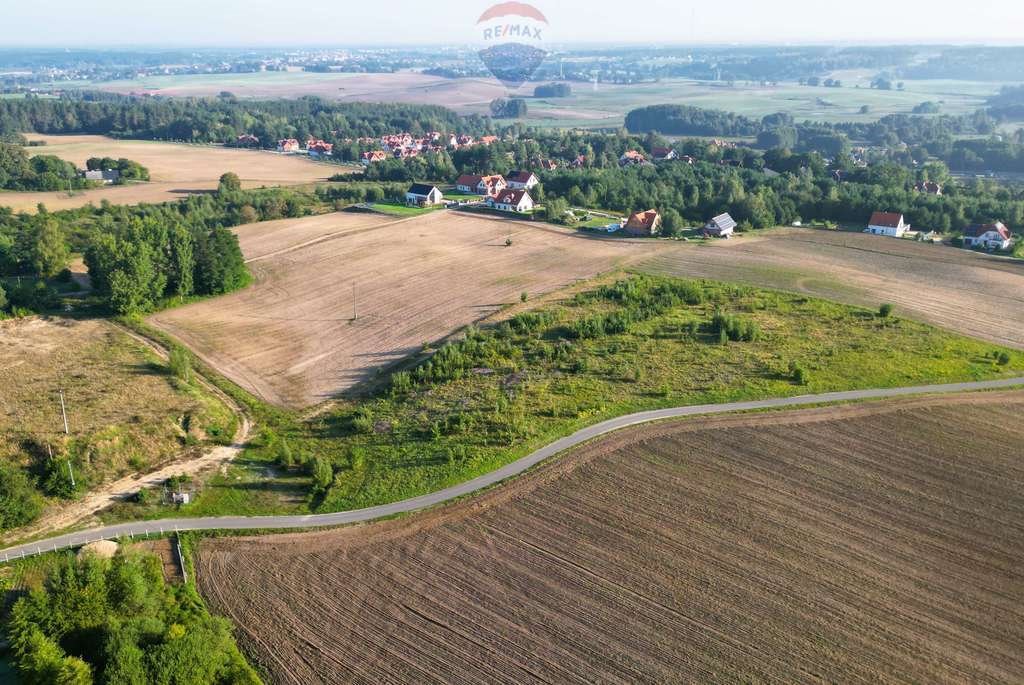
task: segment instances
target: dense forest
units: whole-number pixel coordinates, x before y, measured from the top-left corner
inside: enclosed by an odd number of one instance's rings
[[[81,96],[47,99],[31,97],[20,99],[0,99],[0,134],[25,131],[53,134],[81,133],[110,135],[116,137],[210,143],[234,141],[241,134],[258,136],[261,147],[272,148],[281,138],[296,138],[304,141],[310,137],[332,141],[406,131],[417,133],[436,131],[458,131],[476,135],[487,131],[486,119],[478,117],[461,117],[450,110],[435,106],[328,102],[315,97],[242,102],[230,97],[199,99],[134,98],[98,93],[90,93]]]
[[[14,144],[0,142],[0,189],[20,191],[53,191],[86,188],[97,184],[86,181],[79,173],[74,165],[51,155],[37,155],[30,157],[22,146]]]
[[[156,555],[128,552],[108,560],[89,554],[77,560],[69,556],[62,558],[48,576],[45,586],[16,601],[6,625],[11,648],[21,681],[27,685],[38,684],[216,683],[238,685],[258,685],[260,679],[238,650],[228,621],[210,615],[193,587],[165,584],[160,560]]]

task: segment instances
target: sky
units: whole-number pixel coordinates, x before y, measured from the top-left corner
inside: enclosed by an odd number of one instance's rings
[[[477,35],[473,28],[479,15],[498,0],[292,0],[173,0],[0,0],[0,46],[106,47],[111,46],[270,46],[470,43]],[[771,0],[719,0],[715,2],[678,0],[531,0],[550,22],[549,41],[563,43],[760,43],[974,43],[1024,44],[1024,3],[1019,0],[977,0],[967,3],[944,0]]]

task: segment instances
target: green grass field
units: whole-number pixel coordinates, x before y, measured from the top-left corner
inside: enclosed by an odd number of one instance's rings
[[[660,407],[732,401],[852,389],[977,380],[1010,375],[1024,370],[1024,354],[959,336],[903,318],[786,293],[718,283],[687,284],[675,279],[635,276],[636,285],[585,294],[490,330],[471,332],[468,341],[441,350],[410,376],[393,377],[396,391],[337,406],[308,420],[277,410],[260,410],[257,420],[266,430],[227,474],[214,477],[194,503],[179,510],[126,504],[107,514],[107,521],[143,516],[326,512],[376,505],[437,490],[497,468],[583,426],[626,413]],[[301,468],[282,469],[278,465],[282,442],[297,463],[320,457],[329,460],[334,473],[326,490],[311,493],[309,475]],[[736,318],[742,330],[758,329],[754,339],[721,341],[712,322],[717,311]],[[627,312],[638,313],[624,329],[580,338],[573,331]],[[1005,353],[1002,365],[995,360],[995,353]]]

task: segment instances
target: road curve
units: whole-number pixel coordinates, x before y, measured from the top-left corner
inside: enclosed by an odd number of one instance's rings
[[[280,530],[335,526],[369,521],[380,518],[417,511],[468,495],[519,474],[563,451],[600,436],[629,426],[668,419],[744,411],[783,408],[838,402],[882,399],[921,394],[938,394],[1001,389],[1024,385],[1024,377],[988,381],[847,391],[750,401],[686,406],[640,412],[612,419],[581,429],[497,470],[462,483],[428,494],[388,504],[337,513],[294,516],[239,516],[167,519],[119,524],[59,536],[0,550],[0,563],[38,554],[74,547],[100,540],[182,531],[207,530]]]

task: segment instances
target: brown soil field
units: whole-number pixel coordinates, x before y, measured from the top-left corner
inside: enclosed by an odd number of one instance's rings
[[[30,148],[32,153],[54,155],[82,167],[89,157],[129,158],[149,168],[151,181],[79,191],[70,196],[65,192],[0,192],[0,205],[12,207],[16,211],[34,212],[38,203],[43,203],[51,210],[69,209],[107,200],[114,204],[158,203],[177,199],[193,193],[216,189],[220,175],[228,171],[237,172],[246,188],[265,186],[292,185],[321,181],[345,169],[339,166],[315,162],[303,157],[280,155],[274,153],[210,146],[189,145],[148,141],[122,140],[90,135],[55,136],[28,134],[29,140],[46,140],[46,146]]]
[[[326,532],[203,541],[196,556],[198,585],[214,611],[233,619],[249,652],[278,683],[500,683],[865,682],[998,683],[1024,680],[1024,526],[1024,464],[1020,459],[1024,391],[907,400],[675,422],[630,429],[571,453],[522,478],[474,499],[405,519]]]
[[[856,233],[803,229],[781,229],[758,235],[663,252],[642,268],[662,274],[743,282],[760,286],[781,288],[848,303],[875,307],[884,302],[894,303],[902,314],[974,337],[1018,348],[1024,348],[1024,261],[993,257],[970,251]]]
[[[665,246],[654,241],[600,240],[559,229],[439,210],[419,217],[398,220],[374,214],[341,213],[239,227],[237,233],[256,280],[255,286],[227,296],[156,314],[149,321],[174,336],[231,379],[270,402],[300,408],[326,400],[372,377],[376,369],[400,360],[463,327],[518,302],[523,291],[533,298],[652,254]],[[506,236],[513,239],[512,247],[505,247]]]

